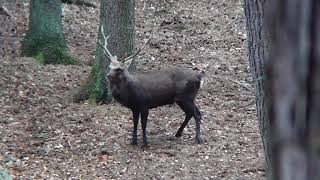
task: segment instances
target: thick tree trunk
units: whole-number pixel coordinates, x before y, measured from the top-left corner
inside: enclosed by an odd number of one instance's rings
[[[50,63],[55,64],[59,63],[66,64],[73,64],[77,62],[74,59],[68,55],[67,51],[68,51],[63,29],[61,11],[61,0],[30,0],[30,14],[29,29],[27,34],[22,44],[22,54],[26,56],[30,56],[37,57],[35,58],[45,64]]]
[[[101,2],[100,21],[100,30],[102,25],[106,34],[111,36],[108,40],[108,48],[113,55],[117,55],[119,60],[121,60],[133,53],[134,47],[135,20],[134,12],[135,2],[134,0],[109,0]],[[97,45],[96,58],[96,62],[107,59],[102,48],[98,43]],[[103,42],[101,31],[99,31],[99,39]]]
[[[248,36],[248,41],[249,59],[251,71],[254,82],[256,101],[256,107],[259,125],[261,135],[265,154],[266,166],[266,171],[269,177],[272,177],[272,170],[270,165],[272,164],[272,156],[270,128],[270,123],[267,112],[267,107],[266,103],[267,99],[265,95],[265,65],[268,53],[269,42],[266,31],[264,20],[265,4],[265,0],[245,0],[244,6],[246,19],[246,24]]]
[[[320,23],[319,18],[320,6],[320,2],[316,0],[271,0],[268,7],[267,16],[272,37],[272,46],[271,55],[267,62],[267,86],[270,99],[269,108],[269,115],[272,129],[272,133],[274,156],[273,167],[275,180],[316,180],[320,179],[320,166],[319,162],[320,144],[320,52]]]
[[[110,38],[108,40],[108,48],[113,55],[117,55],[119,61],[132,54],[134,49],[134,37],[135,27],[134,14],[135,0],[102,0],[101,2],[99,35],[98,40],[104,42],[100,29],[103,25],[106,36],[110,35]],[[81,88],[78,94],[74,97],[73,101],[75,102],[82,101],[89,98],[91,102],[101,103],[106,103],[111,100],[111,96],[108,92],[108,87],[107,82],[105,77],[110,62],[107,58],[101,46],[97,43],[95,62],[87,83]],[[134,63],[132,63],[132,67],[130,67],[130,70],[135,70]]]

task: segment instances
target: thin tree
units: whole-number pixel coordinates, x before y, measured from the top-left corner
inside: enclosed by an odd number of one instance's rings
[[[266,0],[257,0],[253,1],[249,0],[245,0],[244,5],[246,21],[249,61],[253,80],[255,89],[256,107],[257,114],[260,132],[262,139],[263,146],[265,155],[266,168],[266,172],[270,178],[272,175],[272,150],[271,141],[270,120],[267,113],[267,99],[265,91],[265,64],[267,60],[268,56],[269,48],[269,38],[266,31],[267,29],[264,20],[266,4]]]
[[[104,42],[103,36],[101,30],[100,32],[102,26],[105,34],[109,36],[108,43],[108,48],[112,54],[117,56],[118,60],[122,60],[126,57],[130,56],[133,52],[134,48],[135,20],[134,12],[135,2],[134,0],[101,0],[100,11],[100,22],[98,39],[96,47],[95,63],[94,64],[91,72],[87,81],[82,86],[79,90],[73,97],[73,102],[77,102],[89,99],[90,102],[101,103],[106,103],[111,100],[111,96],[108,91],[108,87],[106,79],[106,72],[108,72],[108,68],[110,61],[106,56],[103,49],[99,43],[99,41]],[[129,70],[135,70],[134,62]]]
[[[60,63],[63,64],[75,64],[76,60],[69,55],[68,52],[67,43],[65,39],[63,28],[61,10],[61,0],[30,0],[30,12],[29,29],[22,43],[22,55],[26,56],[35,57],[40,63],[49,64],[47,63],[56,64]]]

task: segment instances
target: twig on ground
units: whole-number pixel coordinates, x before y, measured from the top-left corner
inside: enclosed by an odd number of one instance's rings
[[[69,4],[74,4],[80,6],[85,6],[90,7],[97,8],[97,5],[95,3],[91,2],[88,0],[62,0],[62,3]]]
[[[13,17],[13,16],[5,6],[1,6],[0,9],[0,16],[1,14],[4,15],[11,17],[9,18]]]

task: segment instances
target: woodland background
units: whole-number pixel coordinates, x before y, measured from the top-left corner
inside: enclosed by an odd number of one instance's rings
[[[181,0],[136,0],[136,46],[142,45],[154,26],[160,26],[159,31],[154,35],[149,44],[136,60],[138,71],[143,71],[178,66],[192,67],[193,66],[206,67],[205,85],[201,90],[196,102],[203,114],[202,132],[205,143],[201,145],[194,144],[194,121],[190,121],[181,139],[173,138],[184,117],[183,112],[175,105],[158,108],[151,111],[149,116],[148,133],[151,148],[145,150],[129,145],[130,141],[132,125],[131,113],[125,108],[116,103],[105,105],[93,105],[89,103],[73,104],[66,103],[66,97],[84,82],[88,76],[94,59],[99,23],[99,1],[95,1],[97,8],[73,5],[66,5],[64,20],[64,30],[71,53],[80,60],[81,65],[40,65],[32,58],[20,57],[20,46],[28,25],[29,4],[25,1],[15,1],[7,4],[7,8],[13,14],[12,18],[0,16],[0,130],[0,171],[5,171],[14,177],[41,178],[81,178],[86,179],[96,177],[111,179],[145,178],[166,179],[172,178],[191,179],[264,179],[263,154],[256,116],[254,94],[247,56],[247,48],[243,2],[239,0],[201,0],[197,1]]]

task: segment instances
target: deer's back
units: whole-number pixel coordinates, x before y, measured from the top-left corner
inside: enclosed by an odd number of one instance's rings
[[[201,76],[199,72],[193,70],[185,69],[171,69],[151,72],[141,73],[137,73],[133,75],[135,83],[140,85],[143,92],[146,96],[148,100],[149,104],[149,108],[153,108],[159,106],[167,104],[171,104],[175,102],[179,98],[184,98],[184,96],[188,96],[188,98],[194,99],[197,93],[200,86]]]

